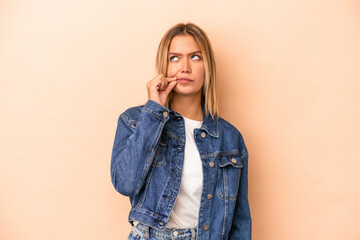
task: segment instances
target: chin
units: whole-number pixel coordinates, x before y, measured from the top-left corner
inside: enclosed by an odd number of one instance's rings
[[[201,93],[201,89],[199,90],[189,89],[177,88],[177,86],[176,86],[173,91],[178,95],[189,96],[193,95],[197,95],[197,94]]]

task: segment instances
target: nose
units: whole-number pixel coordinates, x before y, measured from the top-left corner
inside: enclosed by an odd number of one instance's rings
[[[181,72],[184,73],[191,73],[191,68],[189,59],[185,58],[184,58],[181,64]]]

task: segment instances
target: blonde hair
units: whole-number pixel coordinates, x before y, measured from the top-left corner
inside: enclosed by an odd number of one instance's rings
[[[217,75],[215,61],[213,51],[209,40],[205,32],[201,28],[196,25],[192,23],[179,23],[168,30],[162,39],[158,47],[156,59],[156,70],[158,74],[163,74],[165,77],[167,74],[167,70],[169,61],[168,54],[169,48],[172,40],[175,36],[182,35],[189,35],[193,37],[199,46],[203,57],[204,62],[205,74],[205,78],[202,95],[202,102],[203,100],[206,116],[210,113],[212,117],[219,116],[216,84],[217,80]],[[167,106],[168,106],[173,94],[170,93],[167,100]]]

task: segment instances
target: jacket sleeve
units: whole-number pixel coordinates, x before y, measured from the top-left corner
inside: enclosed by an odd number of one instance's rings
[[[115,136],[111,159],[111,177],[112,183],[118,192],[126,196],[132,196],[137,194],[140,190],[149,171],[162,130],[168,118],[168,109],[157,103],[149,99],[142,109],[140,114],[134,114],[134,109],[127,111],[120,115]],[[133,115],[138,116],[135,128]]]
[[[243,156],[242,160],[243,164],[240,180],[240,184],[237,197],[235,209],[231,230],[229,236],[229,240],[251,240],[251,235],[252,225],[249,205],[248,196],[248,153],[242,137],[240,135],[239,139],[240,143],[240,149]]]

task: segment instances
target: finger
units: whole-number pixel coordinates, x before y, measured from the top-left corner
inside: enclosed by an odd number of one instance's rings
[[[154,79],[148,83],[148,88],[149,88],[154,91],[157,91],[161,89],[162,87],[163,89],[163,80],[162,82],[161,78],[157,78],[155,79]]]
[[[147,86],[149,90],[157,90],[158,88],[159,85],[160,87],[160,82],[161,82],[159,77],[156,77],[154,78],[147,83]]]
[[[177,79],[177,77],[175,76],[173,77],[168,77],[166,78],[169,84],[170,81],[171,82],[178,80]]]
[[[172,91],[175,86],[176,86],[177,82],[176,80],[170,82],[169,83],[166,89],[165,88],[165,93],[168,94]]]
[[[164,76],[163,74],[160,74],[154,77],[154,78],[149,81],[148,82],[148,86],[151,87],[158,84]]]
[[[158,90],[162,91],[165,90],[168,85],[168,82],[164,76],[161,76],[160,81],[158,85]]]

